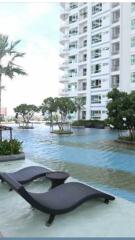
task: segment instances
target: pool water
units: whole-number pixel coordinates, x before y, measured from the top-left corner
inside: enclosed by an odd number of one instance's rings
[[[17,138],[23,142],[23,147],[27,158],[35,162],[56,170],[62,170],[67,171],[74,177],[93,186],[109,192],[117,196],[127,199],[127,200],[135,202],[135,147],[131,145],[127,145],[116,143],[114,140],[118,138],[117,131],[106,129],[74,129],[72,135],[66,135],[62,136],[51,134],[48,126],[42,125],[35,125],[35,129],[26,130],[22,130],[15,126],[13,128],[13,137]],[[6,135],[8,133],[3,133]]]

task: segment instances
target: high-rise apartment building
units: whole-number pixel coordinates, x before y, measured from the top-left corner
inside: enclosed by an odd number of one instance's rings
[[[135,89],[135,2],[129,3],[120,3],[116,2],[112,3],[108,2],[102,3],[103,2],[86,3],[69,2],[65,3],[61,3],[61,15],[60,13],[61,24],[60,28],[61,34],[60,45],[61,43],[60,55],[62,59],[62,62],[60,66],[61,73],[60,81],[63,85],[63,89],[61,91],[61,96],[74,97],[79,96],[84,98],[85,105],[82,111],[82,118],[90,119],[105,119],[107,115],[106,105],[108,100],[107,97],[107,93],[113,88],[117,88],[120,90],[129,92]]]

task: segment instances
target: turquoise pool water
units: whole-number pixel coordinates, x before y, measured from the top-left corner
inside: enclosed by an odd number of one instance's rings
[[[36,125],[33,130],[24,130],[18,129],[16,125],[14,128],[13,135],[19,139],[23,141],[23,145],[26,157],[36,162],[41,163],[47,166],[57,170],[65,170],[71,173],[72,176],[77,178],[80,180],[99,188],[110,192],[118,196],[129,200],[135,202],[135,147],[131,146],[127,146],[114,142],[115,139],[117,139],[117,132],[109,130],[97,129],[88,129],[72,130],[74,131],[73,135],[67,136],[59,136],[54,134],[50,134],[48,126],[42,125]]]

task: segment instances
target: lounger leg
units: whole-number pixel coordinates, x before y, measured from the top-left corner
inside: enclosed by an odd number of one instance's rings
[[[104,202],[106,204],[108,204],[109,203],[109,199],[105,199]]]
[[[48,221],[46,222],[46,226],[50,226],[54,220],[55,216],[56,215],[50,214]]]

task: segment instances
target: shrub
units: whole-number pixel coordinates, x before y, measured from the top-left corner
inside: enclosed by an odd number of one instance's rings
[[[105,125],[105,121],[101,120],[80,120],[78,121],[74,121],[72,124],[72,126],[83,126],[87,128],[104,128],[106,124]]]
[[[22,150],[22,142],[21,142],[16,139],[11,139],[13,140],[6,140],[0,141],[0,155],[6,155],[17,154],[21,152]]]

